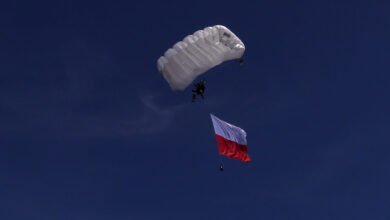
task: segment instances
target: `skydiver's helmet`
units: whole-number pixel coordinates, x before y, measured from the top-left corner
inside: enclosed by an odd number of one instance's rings
[[[206,81],[205,80],[201,80],[203,81],[200,81],[199,85],[199,89],[201,89],[203,91],[205,88]]]

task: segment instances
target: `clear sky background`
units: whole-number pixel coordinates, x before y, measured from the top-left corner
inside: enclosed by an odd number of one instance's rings
[[[0,220],[102,220],[191,219],[338,220],[390,220],[390,177],[389,173],[390,139],[390,76],[390,3],[386,1],[269,0],[265,1],[72,1],[3,1],[0,8]],[[208,81],[205,102],[192,104],[190,88],[183,92],[173,92],[157,70],[156,60],[172,45],[194,31],[216,24],[226,25],[246,44],[245,63],[242,67],[235,62],[228,62],[209,71],[205,76]],[[219,157],[209,113],[246,130],[252,163],[245,164],[224,158],[225,172],[219,172]]]

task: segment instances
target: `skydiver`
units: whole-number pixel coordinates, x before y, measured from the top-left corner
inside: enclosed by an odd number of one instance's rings
[[[204,93],[206,88],[205,87],[206,82],[205,80],[201,80],[201,81],[195,84],[194,83],[195,89],[192,90],[193,94],[192,95],[192,102],[195,102],[196,96],[199,95],[201,96],[202,100],[204,100]]]

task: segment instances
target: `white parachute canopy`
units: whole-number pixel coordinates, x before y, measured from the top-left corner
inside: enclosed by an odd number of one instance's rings
[[[245,49],[243,42],[231,31],[227,27],[220,25],[215,25],[196,31],[194,34],[186,36],[183,40],[176,43],[173,47],[169,49],[158,59],[157,64],[158,69],[170,86],[172,90],[183,90],[191,84],[195,79],[197,77],[212,68],[226,61],[230,60],[239,59],[243,56]]]

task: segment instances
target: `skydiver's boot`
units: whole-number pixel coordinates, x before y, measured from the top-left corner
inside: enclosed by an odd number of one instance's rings
[[[222,173],[223,170],[223,166],[221,162],[220,167],[221,168],[219,168]]]
[[[238,59],[240,60],[238,61],[240,65],[243,65],[244,64],[244,60],[241,58],[242,59]]]

